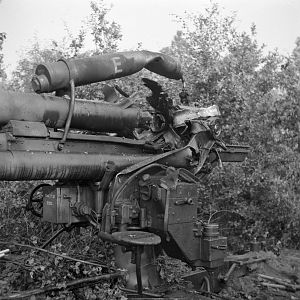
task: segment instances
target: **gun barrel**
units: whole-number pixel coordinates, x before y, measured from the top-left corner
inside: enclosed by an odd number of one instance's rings
[[[123,77],[133,74],[145,68],[153,72],[171,79],[182,79],[181,67],[179,63],[168,55],[147,51],[129,51],[123,52],[108,54],[86,58],[65,60],[63,59],[53,63],[38,65],[35,72],[36,76],[32,78],[32,86],[35,92],[39,93],[56,91],[56,90],[68,88],[71,77],[77,87],[79,86],[93,83]]]
[[[23,180],[70,180],[97,181],[101,180],[104,174],[109,161],[113,161],[116,167],[116,171],[121,171],[128,167],[132,166],[139,163],[145,164],[150,164],[149,159],[153,161],[180,168],[190,168],[189,159],[192,154],[190,149],[184,148],[171,155],[131,154],[126,154],[88,153],[78,153],[47,151],[0,151],[0,180],[14,181]]]
[[[41,95],[33,93],[25,93],[9,92],[0,90],[0,127],[12,120],[28,121],[37,122],[44,122],[47,127],[58,128],[64,128],[69,110],[69,99],[47,95]],[[78,129],[102,132],[114,132],[121,133],[132,130],[135,128],[144,127],[150,123],[151,115],[147,112],[137,108],[128,108],[124,109],[116,105],[108,103],[96,101],[76,100],[74,111],[71,123],[71,128]]]
[[[142,155],[127,155],[95,154],[49,152],[33,151],[28,152],[22,151],[0,151],[0,180],[16,181],[17,180],[86,180],[98,181],[102,178],[108,161],[114,161],[117,171],[124,169],[126,167],[144,160],[148,156]]]

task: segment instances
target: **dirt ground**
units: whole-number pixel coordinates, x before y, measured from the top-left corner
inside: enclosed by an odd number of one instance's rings
[[[258,299],[256,300],[290,299],[295,300],[300,298],[300,251],[284,249],[280,251],[279,257],[271,252],[251,252],[243,256],[245,260],[250,259],[257,260],[260,262],[241,265],[238,264],[229,278],[225,287],[219,294],[220,297],[224,299]],[[266,258],[263,262],[259,260]]]

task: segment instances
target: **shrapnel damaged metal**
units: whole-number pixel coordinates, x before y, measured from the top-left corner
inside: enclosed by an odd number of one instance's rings
[[[56,90],[68,88],[71,77],[77,86],[123,77],[137,72],[145,68],[155,73],[171,79],[182,79],[182,74],[180,65],[176,60],[169,56],[161,53],[157,53],[143,50],[145,51],[131,51],[108,54],[86,58],[65,60],[63,59],[53,63],[39,65],[36,69],[36,75],[32,80],[32,84],[34,91],[39,93],[56,91]]]

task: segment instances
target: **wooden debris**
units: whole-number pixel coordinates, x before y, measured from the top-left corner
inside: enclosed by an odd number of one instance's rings
[[[50,292],[57,291],[64,289],[72,289],[79,288],[83,286],[95,284],[100,281],[109,280],[117,278],[122,277],[124,276],[124,272],[115,272],[115,273],[97,276],[89,278],[85,278],[72,281],[68,283],[67,282],[65,286],[57,287],[59,286],[46,287],[38,289],[26,291],[20,293],[3,296],[0,296],[0,300],[13,299],[24,299],[29,297],[46,293]]]
[[[266,286],[281,289],[294,292],[300,290],[300,285],[296,284],[292,284],[290,281],[275,277],[269,276],[262,274],[258,274],[258,275],[260,278],[275,282],[277,284],[262,282],[261,284],[264,286]]]
[[[11,251],[9,249],[5,249],[5,250],[0,251],[0,258],[4,256]]]
[[[29,245],[17,243],[8,242],[4,242],[0,241],[0,244],[8,244],[19,247],[23,247],[31,249],[37,251],[42,252],[60,257],[64,258],[65,259],[70,260],[84,264],[92,265],[98,267],[106,268],[108,269],[115,270],[115,268],[109,267],[106,265],[95,263],[83,260],[78,259],[65,255],[60,254],[50,251],[37,247],[36,247]],[[1,259],[1,255],[0,257]]]

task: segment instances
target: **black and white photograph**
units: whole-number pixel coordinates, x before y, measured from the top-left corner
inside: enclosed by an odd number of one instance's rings
[[[129,300],[137,299],[210,300],[300,300],[300,0],[0,0],[0,299],[51,300]]]

